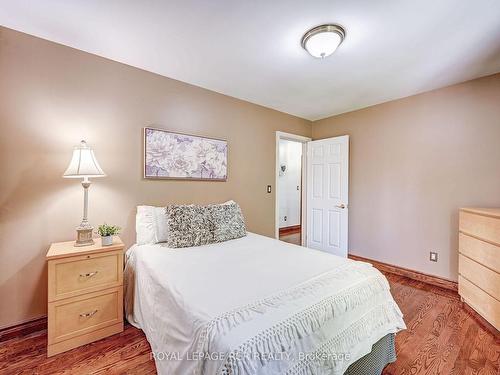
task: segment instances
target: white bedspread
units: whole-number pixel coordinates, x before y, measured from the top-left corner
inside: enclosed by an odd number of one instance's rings
[[[350,364],[370,352],[373,344],[388,333],[395,333],[405,328],[401,313],[390,293],[387,281],[383,275],[369,264],[350,260],[250,233],[246,237],[223,243],[191,248],[171,249],[161,245],[135,245],[128,250],[125,274],[126,313],[129,322],[142,329],[151,345],[158,372],[167,375],[213,374],[342,374]]]

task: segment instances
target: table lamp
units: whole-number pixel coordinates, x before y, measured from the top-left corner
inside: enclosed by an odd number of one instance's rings
[[[77,239],[74,246],[83,246],[92,245],[94,242],[92,238],[93,227],[88,222],[88,189],[91,183],[89,178],[94,177],[104,177],[105,174],[99,165],[96,159],[92,148],[88,146],[86,142],[82,140],[79,145],[74,148],[73,154],[70,163],[63,176],[65,178],[82,178],[82,185],[84,189],[84,203],[83,218],[79,227],[77,227]]]

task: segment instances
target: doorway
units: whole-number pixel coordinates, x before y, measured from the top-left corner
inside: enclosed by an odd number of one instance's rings
[[[283,241],[299,245],[304,245],[305,218],[304,217],[305,213],[302,208],[306,198],[304,187],[306,181],[305,168],[305,162],[306,146],[310,138],[295,135],[281,132],[276,132],[276,139],[276,217],[275,221],[276,225],[276,238]]]

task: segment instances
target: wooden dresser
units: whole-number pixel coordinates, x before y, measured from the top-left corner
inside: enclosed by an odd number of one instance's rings
[[[100,237],[93,246],[75,247],[73,241],[52,244],[46,256],[48,263],[48,342],[47,355],[51,356],[123,331],[123,252],[124,246],[119,237],[114,237],[113,244],[109,246],[102,246]]]
[[[460,210],[459,237],[459,293],[462,299],[498,330],[500,330],[500,209],[463,208]]]

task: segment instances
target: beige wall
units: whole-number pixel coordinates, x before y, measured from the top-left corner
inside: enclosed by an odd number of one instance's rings
[[[455,280],[457,279],[457,252],[458,208],[464,206],[500,206],[500,74],[336,116],[313,123],[313,139],[350,134],[350,186],[349,247],[351,253]],[[439,251],[439,261],[435,263],[428,261],[430,250]]]
[[[105,221],[124,227],[123,238],[128,246],[135,240],[134,217],[136,204],[162,205],[172,202],[219,202],[232,198],[241,204],[249,230],[270,236],[274,234],[274,194],[266,194],[266,184],[274,185],[275,131],[279,130],[307,136],[311,135],[311,122],[153,74],[92,55],[0,27],[0,327],[42,315],[46,313],[46,279],[45,254],[50,242],[73,239],[75,228],[81,220],[83,192],[78,180],[60,178],[70,160],[72,147],[84,138],[94,147],[97,158],[108,177],[94,180],[90,192],[90,220],[94,225]],[[227,139],[229,146],[228,182],[151,181],[142,179],[142,127],[151,125],[171,130]]]

